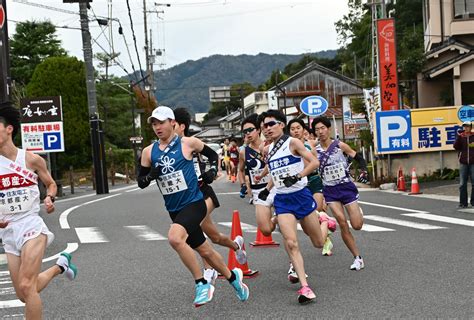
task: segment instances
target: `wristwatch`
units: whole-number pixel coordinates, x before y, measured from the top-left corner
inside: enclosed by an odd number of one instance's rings
[[[297,175],[296,173],[296,178],[300,181],[302,178],[302,176],[298,173]]]
[[[53,196],[49,194],[45,197],[50,197],[52,203],[54,203],[56,198]]]

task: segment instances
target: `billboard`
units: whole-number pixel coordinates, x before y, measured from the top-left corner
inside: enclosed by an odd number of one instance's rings
[[[375,137],[376,153],[383,154],[395,153],[420,152],[447,151],[453,150],[453,145],[457,137],[457,133],[461,128],[462,119],[458,117],[459,111],[462,107],[448,107],[393,111],[377,112],[375,117],[376,133]]]
[[[377,20],[378,59],[379,73],[379,82],[381,98],[381,107],[382,111],[391,110],[399,110],[398,82],[395,33],[395,22],[393,18],[388,19],[381,19]]]
[[[22,148],[28,151],[38,153],[61,152],[65,151],[64,144],[63,122],[62,111],[62,103],[60,95],[52,97],[26,98],[20,100]]]

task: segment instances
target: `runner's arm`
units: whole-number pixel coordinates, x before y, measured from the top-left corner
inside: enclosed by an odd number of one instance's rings
[[[339,146],[343,152],[344,152],[350,157],[355,160],[359,163],[360,173],[358,178],[357,181],[365,184],[369,183],[369,178],[367,164],[365,160],[360,153],[358,153],[355,151],[348,145],[342,142],[339,142]]]
[[[246,186],[245,173],[245,149],[239,151],[239,156],[238,175],[238,179],[241,185],[241,188],[245,186]],[[245,192],[246,194],[246,189]]]
[[[32,169],[37,173],[39,178],[44,184],[46,188],[46,192],[47,196],[44,199],[44,203],[47,213],[52,213],[54,210],[54,202],[57,192],[57,186],[54,180],[50,174],[47,168],[45,160],[41,156],[27,152],[28,157],[31,157]]]
[[[216,152],[200,140],[196,138],[192,137],[187,137],[185,141],[183,137],[183,141],[190,147],[190,149],[208,158],[210,169],[207,171],[201,174],[201,177],[205,183],[209,184],[212,183],[217,174],[218,168],[218,156]]]
[[[319,161],[315,154],[308,150],[300,140],[296,139],[292,139],[290,142],[290,148],[293,153],[303,157],[303,159],[307,161],[307,164],[303,170],[299,173],[300,177],[304,177],[307,176],[319,167]]]
[[[138,186],[142,189],[143,189],[149,186],[150,182],[158,177],[157,175],[157,171],[155,170],[156,171],[151,170],[152,163],[151,162],[151,151],[152,145],[148,146],[143,150],[141,158],[139,171],[137,179]]]

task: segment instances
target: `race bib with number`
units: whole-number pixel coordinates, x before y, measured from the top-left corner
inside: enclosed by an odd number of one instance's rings
[[[233,160],[234,159],[238,158],[238,155],[235,153],[231,153],[230,156]]]
[[[181,170],[167,174],[161,176],[157,179],[160,190],[163,195],[168,195],[183,191],[189,188],[188,187],[183,174],[182,170]]]
[[[254,169],[249,171],[251,182],[252,185],[263,184],[267,184],[270,180],[269,174],[263,177],[261,177],[261,179],[257,181],[255,178],[255,176],[261,176],[261,175],[264,170],[265,169]]]
[[[5,215],[12,215],[24,212],[31,210],[34,204],[34,198],[32,194],[30,189],[24,188],[12,188],[7,191],[0,191],[0,214]]]
[[[291,172],[290,167],[281,167],[281,168],[271,171],[272,180],[273,180],[275,187],[279,188],[281,187],[285,187],[283,180],[287,177],[291,175]]]
[[[325,167],[324,170],[324,179],[329,182],[333,181],[340,180],[346,177],[346,172],[343,163],[338,163],[333,165]]]

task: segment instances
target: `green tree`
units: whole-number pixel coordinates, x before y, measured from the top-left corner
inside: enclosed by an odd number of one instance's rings
[[[65,152],[58,154],[58,159],[57,163],[60,170],[67,170],[71,164],[76,168],[84,168],[90,166],[91,162],[91,149],[86,85],[85,76],[85,67],[83,62],[74,57],[52,57],[47,59],[36,67],[31,80],[27,86],[26,91],[28,97],[54,96],[62,96],[62,101],[63,111]]]
[[[130,93],[127,93],[128,85],[118,78],[111,78],[110,81],[105,81],[98,83],[96,87],[97,91],[97,97],[99,112],[104,121],[103,126],[106,141],[116,147],[123,149],[131,148],[131,144],[129,138],[132,134],[132,115],[131,108]]]
[[[32,76],[36,66],[49,57],[56,56],[62,56],[66,55],[66,51],[61,46],[61,41],[57,39],[56,30],[55,26],[50,21],[37,22],[39,21],[25,21],[17,24],[15,33],[9,41],[10,47],[11,71],[12,79],[23,84],[27,84],[30,80]]]

